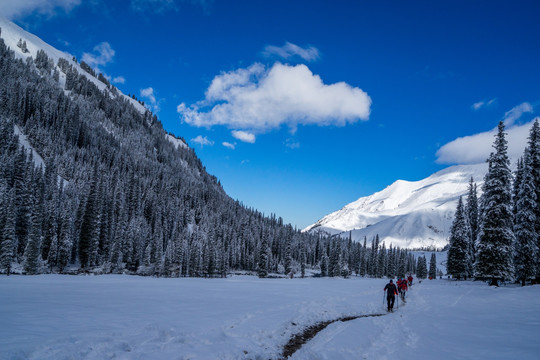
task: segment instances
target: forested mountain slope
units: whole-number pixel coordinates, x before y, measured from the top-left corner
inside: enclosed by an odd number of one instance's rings
[[[413,255],[394,247],[387,251],[375,238],[371,239],[372,249],[348,239],[301,233],[274,215],[269,217],[230,198],[215,177],[208,174],[192,149],[181,139],[167,133],[157,118],[133,97],[127,97],[85,63],[62,57],[68,56],[12,23],[0,20],[0,47],[0,273],[20,272],[28,274],[55,272],[127,273],[163,276],[223,276],[232,271],[252,271],[263,277],[271,273],[287,274],[296,272],[303,274],[306,268],[313,268],[323,276],[348,276],[352,273],[379,277],[414,271],[417,265]]]
[[[100,74],[96,75],[89,67],[61,57],[57,51],[49,58],[50,47],[43,45],[32,36],[9,22],[10,32],[0,36],[11,36],[18,31],[21,37],[16,47],[10,48],[0,39],[0,230],[2,249],[2,264],[5,269],[23,265],[24,272],[64,271],[68,268],[108,272],[128,271],[149,274],[195,276],[222,276],[229,270],[283,271],[287,257],[287,267],[318,263],[313,253],[315,244],[313,236],[301,234],[275,217],[267,217],[255,210],[247,208],[227,195],[216,178],[208,173],[192,149],[165,132],[157,118],[140,104],[123,95]],[[43,161],[37,161],[32,154],[39,154]]]

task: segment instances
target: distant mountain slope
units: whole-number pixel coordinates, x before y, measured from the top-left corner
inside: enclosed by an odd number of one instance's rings
[[[387,245],[391,243],[395,246],[414,248],[429,246],[441,247],[447,244],[451,224],[459,196],[467,194],[468,186],[471,176],[478,185],[479,192],[484,176],[487,171],[487,164],[457,165],[442,170],[422,180],[413,182],[398,180],[383,190],[367,197],[363,197],[347,205],[342,209],[330,214],[303,230],[310,233],[326,232],[332,235],[351,231],[353,240],[361,241],[365,236],[369,239],[378,234]]]

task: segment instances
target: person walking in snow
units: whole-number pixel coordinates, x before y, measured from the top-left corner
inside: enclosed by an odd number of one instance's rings
[[[410,287],[412,285],[413,279],[412,275],[410,273],[407,279],[408,279],[408,286]]]
[[[407,289],[408,291],[407,281],[406,279],[402,279],[399,283],[398,281],[398,290],[400,295],[403,302],[405,302],[405,296]]]
[[[398,291],[396,286],[393,282],[393,280],[390,280],[388,284],[385,286],[384,291],[387,291],[387,299],[388,311],[393,311],[394,304],[395,300],[395,295],[397,295]]]

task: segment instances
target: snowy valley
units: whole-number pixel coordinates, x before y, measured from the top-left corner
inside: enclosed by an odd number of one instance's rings
[[[42,275],[2,277],[0,284],[0,358],[47,360],[72,359],[168,359],[229,360],[281,359],[283,348],[292,336],[319,322],[349,316],[385,313],[383,288],[387,280],[354,277],[350,279],[260,279],[253,277],[235,276],[224,279],[162,279],[116,275],[102,276],[80,276]],[[538,358],[537,331],[540,325],[540,286],[518,287],[510,285],[499,288],[489,287],[481,282],[459,282],[444,280],[425,280],[420,283],[415,281],[406,298],[407,302],[388,315],[364,318],[331,324],[293,354],[290,360],[427,359],[509,359],[532,360]]]
[[[537,340],[540,323],[540,285],[522,287],[510,281],[519,277],[531,284],[538,273],[522,274],[513,265],[513,251],[522,249],[518,234],[505,249],[510,264],[503,274],[478,273],[479,281],[455,281],[448,274],[472,278],[475,239],[472,230],[463,226],[464,245],[459,265],[466,262],[466,269],[457,269],[455,258],[448,271],[448,251],[433,253],[419,248],[441,249],[448,244],[459,197],[466,197],[472,178],[480,192],[489,164],[451,166],[419,181],[399,180],[375,194],[361,198],[328,215],[300,232],[275,215],[267,216],[229,197],[184,140],[165,131],[156,116],[141,103],[85,70],[85,66],[7,20],[0,20],[0,225],[0,359],[18,360],[117,359],[247,360],[470,359],[538,359],[540,351]],[[411,273],[416,277],[404,304],[399,298],[395,312],[387,312],[384,286],[388,281]],[[330,323],[286,358],[283,351],[292,338],[325,321]],[[426,261],[433,258],[428,281]],[[531,172],[524,172],[528,180],[520,183],[532,184]],[[508,196],[503,208],[510,209],[512,196]],[[503,165],[506,180],[514,175]],[[486,285],[490,277],[499,287]],[[487,257],[486,268],[496,260]],[[524,193],[522,185],[515,192]]]

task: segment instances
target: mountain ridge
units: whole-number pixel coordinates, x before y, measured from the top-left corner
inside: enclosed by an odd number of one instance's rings
[[[398,180],[380,191],[368,196],[362,197],[346,205],[341,209],[329,214],[301,231],[305,232],[316,233],[320,232],[334,235],[351,236],[354,241],[361,241],[366,237],[370,239],[377,235],[388,245],[391,243],[395,246],[410,248],[433,247],[441,248],[447,244],[450,228],[458,198],[467,194],[469,184],[471,177],[476,184],[479,192],[487,169],[487,163],[468,165],[455,165],[441,170],[423,179],[415,181]]]

